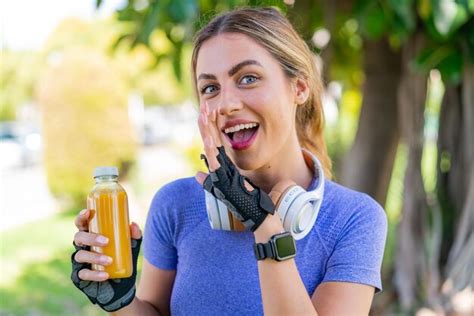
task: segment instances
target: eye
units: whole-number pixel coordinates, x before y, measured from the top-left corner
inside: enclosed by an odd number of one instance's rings
[[[218,88],[214,85],[208,85],[206,86],[205,86],[200,90],[201,94],[209,94],[215,92],[217,89]]]
[[[259,79],[256,76],[252,75],[247,75],[243,77],[242,78],[240,82],[245,85],[251,84],[257,81]]]

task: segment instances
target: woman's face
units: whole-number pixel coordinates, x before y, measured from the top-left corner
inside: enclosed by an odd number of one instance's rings
[[[248,36],[237,33],[223,33],[204,42],[199,52],[196,65],[197,87],[201,104],[207,103],[209,110],[217,109],[217,127],[220,132],[221,140],[225,147],[226,151],[239,168],[245,170],[255,170],[265,167],[269,168],[281,165],[286,154],[295,149],[299,150],[295,127],[295,119],[297,86],[294,81],[287,78],[276,59],[265,49]]]

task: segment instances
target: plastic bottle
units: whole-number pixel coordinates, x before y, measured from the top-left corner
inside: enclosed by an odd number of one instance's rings
[[[92,270],[107,272],[112,279],[119,278],[126,278],[131,276],[133,271],[128,206],[128,200],[126,192],[118,182],[118,169],[115,167],[97,167],[94,172],[94,176],[96,183],[93,189],[88,196],[87,201],[87,206],[91,213],[89,225],[89,232],[97,233],[106,237],[110,240],[107,245],[103,247],[91,247],[92,251],[104,254],[111,257],[113,261],[110,265],[104,266],[96,264],[92,264]]]

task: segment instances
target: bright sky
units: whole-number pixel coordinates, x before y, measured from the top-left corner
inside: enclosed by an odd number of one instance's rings
[[[0,24],[1,28],[0,39],[0,47],[12,50],[37,50],[41,49],[48,36],[61,20],[67,17],[77,17],[85,19],[94,19],[109,16],[116,8],[120,8],[124,6],[125,0],[104,0],[99,12],[95,8],[96,0],[0,0]]]

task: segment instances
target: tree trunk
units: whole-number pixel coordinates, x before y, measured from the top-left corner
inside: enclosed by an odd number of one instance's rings
[[[396,91],[399,84],[401,71],[401,54],[392,50],[385,38],[378,41],[365,41],[364,46],[364,72],[366,77],[363,88],[363,102],[359,120],[359,124],[354,143],[343,161],[340,176],[341,183],[356,190],[368,193],[378,201],[381,205],[385,204],[390,179],[399,138],[397,100],[397,95]]]
[[[410,63],[422,48],[423,42],[421,34],[417,33],[404,44],[402,55],[403,73],[398,92],[398,98],[400,109],[400,123],[403,142],[407,144],[408,150],[408,159],[404,182],[402,219],[398,228],[397,243],[397,255],[395,261],[395,285],[401,305],[404,310],[410,310],[414,305],[419,290],[424,282],[428,269],[428,264],[424,251],[425,247],[424,243],[427,232],[427,222],[428,208],[421,170],[421,163],[424,141],[423,129],[424,125],[424,114],[427,84],[427,77],[414,72],[409,68]]]
[[[464,195],[462,192],[463,186],[456,182],[461,180],[462,161],[459,152],[462,139],[462,131],[461,127],[462,117],[461,92],[460,86],[446,85],[445,92],[441,108],[438,138],[437,179],[437,189],[438,197],[442,209],[443,231],[443,241],[441,247],[441,266],[445,266],[448,256],[450,248],[453,244],[455,223],[461,206],[461,200]]]
[[[451,168],[447,170],[443,169],[438,172],[440,196],[445,198],[447,207],[443,210],[446,218],[449,218],[452,225],[448,230],[451,243],[445,245],[445,254],[450,249],[445,271],[446,278],[442,288],[445,307],[450,312],[453,308],[451,298],[455,293],[468,287],[474,288],[474,277],[472,271],[474,271],[474,145],[473,137],[474,133],[474,65],[465,66],[463,81],[460,88],[448,87],[445,100],[453,99],[458,102],[449,103],[443,102],[443,110],[444,116],[440,126],[439,151],[445,153],[445,159],[450,158]],[[456,93],[457,98],[451,98]]]

